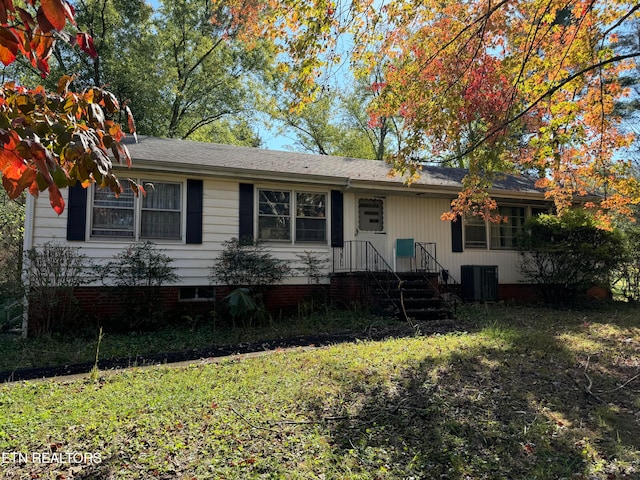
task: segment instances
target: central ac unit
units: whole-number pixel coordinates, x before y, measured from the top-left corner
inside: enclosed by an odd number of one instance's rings
[[[463,300],[472,301],[498,301],[498,267],[486,265],[462,265],[461,270],[462,294]]]

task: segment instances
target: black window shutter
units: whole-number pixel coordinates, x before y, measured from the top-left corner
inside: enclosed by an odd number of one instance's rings
[[[203,207],[203,181],[195,179],[187,179],[187,197],[186,220],[186,244],[202,244],[202,229]]]
[[[240,241],[247,240],[253,241],[254,237],[254,191],[253,184],[239,183],[239,233],[238,238]]]
[[[451,221],[452,245],[452,252],[463,252],[463,223],[462,219],[459,215],[455,221]]]
[[[343,210],[343,192],[336,190],[331,190],[331,247],[343,247],[344,243],[344,228],[343,223],[344,219]]]
[[[87,189],[82,187],[80,183],[78,183],[74,186],[68,188],[68,204],[67,208],[68,212],[67,227],[67,240],[72,241],[84,241],[86,232],[86,217],[87,195]]]

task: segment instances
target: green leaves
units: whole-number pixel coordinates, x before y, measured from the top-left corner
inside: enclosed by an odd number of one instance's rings
[[[48,94],[42,86],[30,90],[9,82],[0,87],[0,169],[3,185],[10,198],[17,198],[25,189],[36,196],[40,190],[48,189],[51,206],[60,215],[66,207],[60,189],[78,181],[87,185],[95,180],[119,193],[121,188],[112,172],[108,152],[115,151],[119,160],[130,164],[129,152],[120,143],[124,136],[117,124],[106,118],[105,113],[113,114],[119,112],[119,103],[114,95],[100,88],[89,88],[79,95],[69,90],[73,77],[63,76],[58,83],[58,94]],[[0,5],[0,60],[5,66],[14,62],[18,53],[22,53],[45,77],[49,71],[48,61],[53,51],[56,37],[67,38],[91,55],[97,55],[92,39],[87,33],[78,33],[74,38],[63,31],[67,23],[75,24],[73,7],[65,0],[50,0],[30,1],[23,7],[15,8],[11,0],[1,0]],[[128,121],[131,133],[135,133],[135,125],[131,117]]]

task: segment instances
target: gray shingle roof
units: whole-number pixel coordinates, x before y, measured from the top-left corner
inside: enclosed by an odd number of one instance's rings
[[[263,176],[284,177],[316,177],[317,182],[323,179],[333,182],[361,182],[384,183],[397,187],[402,185],[404,181],[402,177],[389,175],[390,168],[385,162],[332,156],[324,156],[304,153],[279,151],[192,141],[139,136],[136,144],[131,136],[125,142],[130,152],[134,164],[165,165],[168,171],[175,171],[181,168],[200,169],[204,172],[224,171],[230,174],[234,173],[243,174],[252,173]],[[429,186],[459,189],[467,170],[432,166],[425,166],[421,172],[420,178],[413,184],[418,188]],[[495,184],[495,189],[525,193],[541,193],[534,185],[534,181],[525,177],[507,176]]]

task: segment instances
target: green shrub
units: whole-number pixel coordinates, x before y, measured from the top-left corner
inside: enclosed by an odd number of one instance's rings
[[[155,243],[147,241],[142,243],[133,243],[102,267],[103,279],[116,287],[119,301],[124,307],[116,323],[109,326],[114,330],[136,330],[162,327],[166,322],[166,309],[163,304],[160,286],[176,283],[180,278],[175,272],[175,268],[170,264],[174,261],[162,251],[157,249]]]
[[[232,239],[223,243],[223,250],[211,269],[210,279],[214,282],[219,282],[225,285],[234,286],[263,286],[275,284],[280,281],[289,273],[290,269],[284,262],[275,258],[257,241],[241,241],[236,238]]]
[[[627,224],[622,228],[623,234],[623,240],[626,254],[623,262],[614,270],[614,291],[617,296],[622,298],[627,301],[634,302],[640,301],[640,226],[636,223],[631,224]]]
[[[48,242],[26,251],[29,309],[29,331],[38,335],[48,335],[55,331],[76,327],[82,313],[73,294],[73,289],[91,282],[92,278],[88,275],[88,271],[95,268],[85,255],[79,253],[79,248],[62,245],[54,242]]]
[[[544,301],[553,304],[563,304],[569,302],[588,288],[595,285],[610,288],[612,271],[625,260],[625,250],[620,232],[600,229],[590,215],[581,210],[573,210],[560,217],[549,215],[542,215],[529,219],[525,225],[525,233],[520,243],[520,272],[531,282],[539,285]]]
[[[236,237],[223,243],[223,250],[211,268],[210,278],[211,282],[236,287],[225,299],[229,308],[229,312],[235,325],[237,319],[241,319],[244,327],[251,326],[254,320],[260,320],[268,316],[265,308],[264,299],[266,292],[265,287],[278,283],[290,272],[290,268],[282,261],[273,257],[262,245],[254,241],[240,241]]]
[[[324,275],[324,269],[329,261],[317,253],[305,250],[302,255],[301,253],[296,255],[300,261],[301,266],[297,268],[301,275],[307,277],[309,284],[318,284],[320,280]]]

